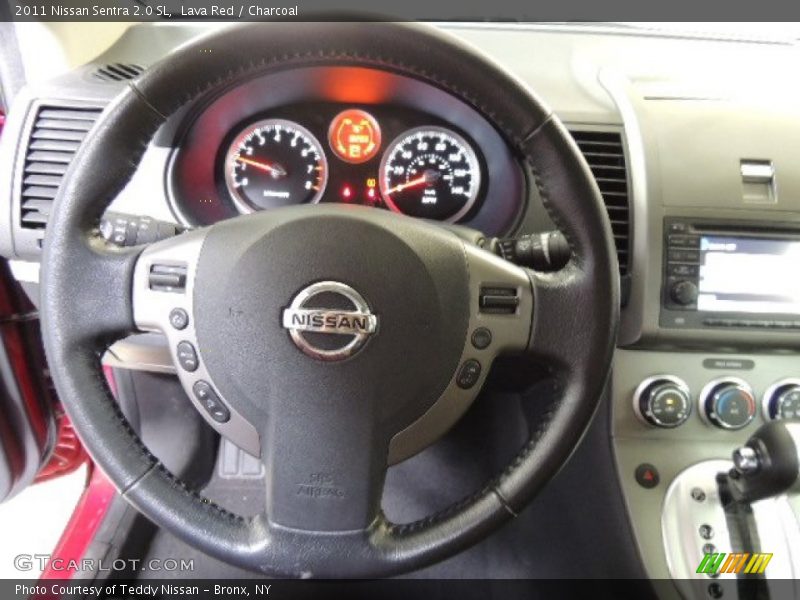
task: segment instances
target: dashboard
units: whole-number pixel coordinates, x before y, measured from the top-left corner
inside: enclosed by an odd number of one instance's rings
[[[240,214],[295,204],[330,202],[365,205],[426,219],[475,227],[488,235],[504,235],[514,228],[523,213],[526,184],[523,171],[499,133],[475,110],[447,93],[424,83],[377,70],[351,67],[316,67],[267,75],[243,83],[193,109],[181,120],[177,142],[167,174],[171,205],[177,218],[186,226],[203,226]]]
[[[644,35],[601,28],[462,24],[441,26],[489,55],[547,100],[568,127],[597,180],[613,227],[625,297],[609,395],[607,439],[614,450],[613,476],[621,489],[639,553],[651,577],[669,578],[674,560],[661,527],[662,509],[673,481],[698,461],[725,459],[765,421],[800,415],[800,293],[794,273],[800,242],[800,96],[793,77],[800,54],[796,41]],[[373,69],[339,67],[286,71],[245,81],[178,113],[159,131],[133,179],[111,207],[116,212],[159,219],[181,227],[198,227],[243,214],[290,204],[329,202],[366,205],[451,224],[467,225],[493,237],[555,230],[509,143],[473,107],[429,85]],[[59,110],[90,123],[125,82],[98,80],[97,71],[110,64],[150,64],[183,41],[203,32],[203,26],[139,25],[98,58],[58,78],[22,89],[9,113],[0,150],[0,188],[7,211],[0,216],[0,252],[13,260],[14,272],[35,298],[45,215],[34,212],[48,198],[25,196],[32,160],[28,143],[36,131],[61,132],[49,111]],[[162,340],[147,338],[114,347],[106,359],[115,366],[174,372]],[[690,522],[684,542],[699,552],[705,543]]]

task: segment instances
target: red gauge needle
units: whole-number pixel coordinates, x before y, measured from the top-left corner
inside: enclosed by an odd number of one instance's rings
[[[398,185],[388,190],[387,194],[392,194],[410,188],[425,184],[431,183],[437,180],[441,175],[435,171],[426,171],[424,174],[417,178]]]
[[[241,156],[237,156],[235,160],[250,165],[267,172],[271,173],[276,178],[287,176],[285,169],[279,165],[271,165],[267,163],[258,161]]]

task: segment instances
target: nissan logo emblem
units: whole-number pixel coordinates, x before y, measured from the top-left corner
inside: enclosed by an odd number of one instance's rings
[[[371,312],[369,306],[363,297],[351,287],[343,283],[334,281],[324,281],[310,285],[299,292],[282,314],[282,324],[297,347],[307,355],[320,360],[331,361],[342,360],[352,355],[362,347],[369,337],[377,331],[378,317]]]

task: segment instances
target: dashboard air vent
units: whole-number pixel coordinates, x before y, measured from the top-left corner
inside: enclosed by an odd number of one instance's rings
[[[607,131],[571,130],[572,135],[590,167],[603,197],[609,217],[615,242],[622,281],[622,298],[625,305],[628,296],[630,283],[630,204],[627,168],[622,136],[620,132]]]
[[[118,82],[135,79],[144,71],[144,67],[136,64],[128,63],[111,63],[97,68],[92,74],[95,78],[105,82]]]
[[[20,224],[23,229],[34,230],[45,230],[51,206],[61,183],[62,178],[87,132],[91,129],[101,110],[96,108],[66,108],[41,106],[38,111],[32,129],[26,153],[22,177],[20,208]]]

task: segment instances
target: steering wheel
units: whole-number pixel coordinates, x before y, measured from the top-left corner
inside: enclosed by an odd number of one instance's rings
[[[51,215],[42,262],[41,312],[48,363],[59,395],[91,455],[127,500],[157,524],[204,552],[247,569],[286,576],[347,577],[386,576],[421,568],[473,545],[519,512],[567,460],[589,423],[607,380],[618,321],[619,292],[616,257],[609,223],[591,173],[559,119],[519,83],[472,50],[429,27],[406,24],[286,23],[236,25],[182,46],[129,85],[103,113],[73,161]],[[142,248],[116,248],[105,243],[96,230],[102,212],[129,181],[157,128],[181,107],[253,77],[281,70],[344,65],[379,69],[426,82],[466,101],[496,127],[520,159],[551,217],[571,245],[571,260],[561,271],[544,274],[514,266],[480,247],[474,235],[381,210],[328,204],[288,207],[235,218]],[[186,487],[148,452],[121,414],[102,375],[100,356],[112,341],[139,330],[164,332],[190,400],[219,432],[262,460],[266,467],[267,504],[256,518],[231,514]],[[505,353],[528,353],[547,363],[560,393],[516,458],[481,489],[439,513],[410,524],[392,524],[381,513],[380,502],[386,467],[420,451],[450,428],[474,400],[495,357]]]

